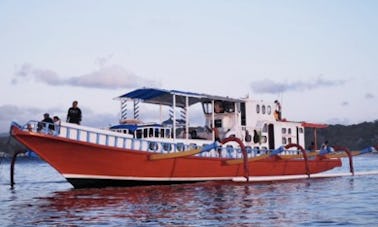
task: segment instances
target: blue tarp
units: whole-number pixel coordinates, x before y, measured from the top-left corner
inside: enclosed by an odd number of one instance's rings
[[[177,97],[176,98],[176,106],[181,107],[186,107],[186,97],[188,97],[189,106],[195,104],[199,102],[215,100],[221,100],[237,102],[241,102],[243,101],[238,99],[234,99],[227,97],[215,96],[197,93],[190,92],[186,92],[175,90],[170,90],[151,88],[140,88],[142,89],[137,89],[133,91],[129,92],[118,97],[119,98],[139,99],[146,103],[158,104],[172,106],[173,100],[173,96]]]

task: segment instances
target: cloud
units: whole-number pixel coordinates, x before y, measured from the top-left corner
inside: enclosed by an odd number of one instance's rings
[[[282,93],[288,91],[299,91],[315,89],[323,87],[327,87],[338,86],[343,84],[346,82],[343,80],[326,80],[320,77],[319,77],[312,81],[296,81],[289,83],[274,81],[267,79],[262,80],[253,82],[251,86],[254,92],[259,93],[266,93],[275,94]]]
[[[43,117],[43,113],[48,112],[51,116],[55,115],[59,116],[62,120],[66,120],[66,109],[56,108],[51,108],[47,109],[28,107],[21,107],[13,105],[4,105],[0,107],[0,133],[8,132],[11,122],[14,121],[21,125],[25,124],[30,120],[41,120]],[[98,114],[94,113],[91,109],[82,109],[84,116],[82,123],[88,126],[97,127],[99,128],[109,126],[109,124],[117,124],[119,117],[117,114]]]
[[[2,105],[4,106],[0,106],[0,113],[1,111],[0,120],[0,132],[5,132],[9,131],[9,128],[12,121],[15,121],[21,124],[25,123],[29,120],[36,120],[40,118],[42,118],[42,114],[47,111],[36,108],[22,107],[20,107],[12,105]]]
[[[96,64],[100,67],[104,67],[111,59],[113,56],[113,54],[109,54],[109,55],[104,57],[100,57],[95,60],[95,64]]]
[[[142,86],[151,87],[159,87],[159,83],[155,81],[146,79],[139,76],[132,72],[127,71],[126,69],[118,65],[104,66],[90,73],[85,74],[68,78],[62,78],[55,72],[51,70],[34,68],[31,64],[25,63],[15,72],[12,82],[14,85],[25,81],[32,80],[54,86],[61,86],[66,85],[91,88],[109,89],[128,88],[133,88]],[[102,59],[100,64],[104,64],[108,59]]]
[[[343,106],[348,106],[350,104],[348,103],[350,102],[344,101],[340,104]]]
[[[375,96],[371,93],[366,93],[365,96],[366,99],[374,99]]]
[[[327,124],[334,125],[338,124],[343,125],[350,125],[351,123],[351,121],[349,119],[345,118],[330,118],[332,119],[328,119],[326,122]]]

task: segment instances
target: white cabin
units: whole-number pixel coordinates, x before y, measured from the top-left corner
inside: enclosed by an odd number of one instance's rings
[[[264,150],[271,150],[291,143],[295,143],[305,147],[304,132],[304,127],[302,122],[297,122],[282,120],[278,120],[275,114],[275,103],[273,102],[243,98],[239,99],[196,93],[173,90],[167,90],[151,88],[141,88],[117,97],[121,102],[121,116],[120,125],[116,125],[110,128],[113,131],[121,132],[132,135],[135,138],[142,138],[155,139],[158,141],[181,142],[187,144],[200,144],[226,138],[230,136],[235,136],[242,140],[247,147]],[[163,106],[168,108],[171,115],[169,120],[161,121],[162,117],[155,122],[151,123],[143,123],[143,119],[140,119],[139,114],[143,110],[138,107],[141,102],[151,104],[157,106],[161,116],[163,115]],[[195,126],[188,122],[188,115],[190,115],[191,107],[195,104],[201,104],[205,120],[204,125]],[[132,117],[128,117],[130,110],[128,107],[132,103]],[[181,112],[183,116],[179,116],[176,112]]]

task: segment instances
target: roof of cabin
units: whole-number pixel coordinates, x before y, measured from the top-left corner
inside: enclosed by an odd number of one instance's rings
[[[204,102],[208,101],[217,100],[235,102],[244,102],[243,100],[226,97],[210,95],[198,93],[180,91],[176,90],[169,90],[153,88],[140,88],[124,94],[116,98],[119,99],[126,98],[133,99],[137,99],[141,100],[146,103],[165,105],[171,106],[173,102],[173,96],[177,97],[176,98],[176,106],[182,107],[186,107],[186,97],[188,97],[188,102],[189,106],[195,104],[199,102]]]

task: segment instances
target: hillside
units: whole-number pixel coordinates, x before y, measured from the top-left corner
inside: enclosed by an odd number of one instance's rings
[[[372,122],[364,122],[359,124],[344,126],[346,125],[331,125],[327,128],[318,130],[318,147],[326,140],[328,140],[330,145],[345,146],[352,150],[357,150],[365,148],[369,146],[374,146],[378,145],[378,120]],[[306,144],[310,144],[313,139],[313,130],[307,129],[305,134]]]

